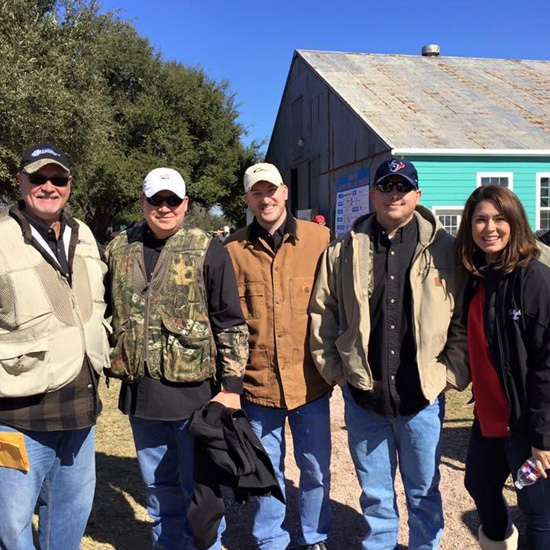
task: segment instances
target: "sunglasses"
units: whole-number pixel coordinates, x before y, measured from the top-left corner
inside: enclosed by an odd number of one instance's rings
[[[373,186],[375,189],[383,193],[388,193],[392,191],[395,187],[398,193],[408,193],[411,191],[416,190],[416,186],[407,181],[400,181],[396,182],[390,181],[384,181],[380,183]]]
[[[181,205],[184,200],[176,195],[171,195],[167,197],[163,197],[156,194],[150,197],[145,196],[146,201],[151,205],[155,207],[159,207],[166,203],[170,207],[177,207]]]
[[[31,184],[36,185],[43,185],[49,182],[56,187],[66,187],[69,182],[70,176],[46,176],[39,173],[28,173],[24,171],[23,172],[29,180]]]

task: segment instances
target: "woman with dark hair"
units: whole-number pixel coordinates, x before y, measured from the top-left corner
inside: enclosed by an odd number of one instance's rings
[[[519,507],[526,519],[528,550],[550,550],[550,479],[545,472],[550,466],[550,269],[539,261],[540,252],[522,205],[514,193],[502,186],[489,185],[476,188],[466,203],[456,242],[457,260],[470,274],[465,296],[470,364],[475,402],[474,419],[467,458],[465,485],[476,504],[481,524],[479,531],[480,547],[485,550],[517,549],[518,533],[511,521],[508,507],[503,495],[504,484],[511,473],[514,477],[523,463],[532,455],[541,477],[536,483],[517,492]]]

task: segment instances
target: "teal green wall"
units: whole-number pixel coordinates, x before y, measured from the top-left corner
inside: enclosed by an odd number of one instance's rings
[[[419,174],[419,183],[423,194],[421,203],[428,208],[435,206],[463,206],[466,200],[477,185],[477,172],[513,172],[513,190],[521,200],[528,216],[531,225],[535,230],[536,214],[536,172],[550,172],[550,157],[527,158],[511,157],[475,157],[407,156],[415,165]]]

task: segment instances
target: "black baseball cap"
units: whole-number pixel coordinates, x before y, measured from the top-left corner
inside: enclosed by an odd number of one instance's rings
[[[59,148],[47,143],[40,143],[42,144],[33,145],[23,154],[19,168],[27,173],[34,173],[47,164],[56,164],[63,168],[65,171],[70,172],[70,165],[66,156]]]
[[[391,176],[399,176],[408,181],[417,188],[419,187],[418,180],[418,174],[416,169],[412,163],[406,159],[402,158],[392,158],[381,163],[376,170],[374,181],[374,186],[378,185]]]

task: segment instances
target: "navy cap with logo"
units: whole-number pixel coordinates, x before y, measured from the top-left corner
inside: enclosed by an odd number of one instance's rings
[[[418,174],[416,169],[412,163],[406,159],[402,158],[392,158],[381,163],[376,170],[374,181],[374,185],[378,185],[391,176],[399,176],[413,185],[417,188],[419,187],[418,180]]]
[[[70,172],[70,165],[66,156],[59,148],[47,143],[40,144],[34,145],[23,154],[20,165],[20,169],[30,174],[34,173],[47,164],[56,164],[63,168],[65,171]]]

